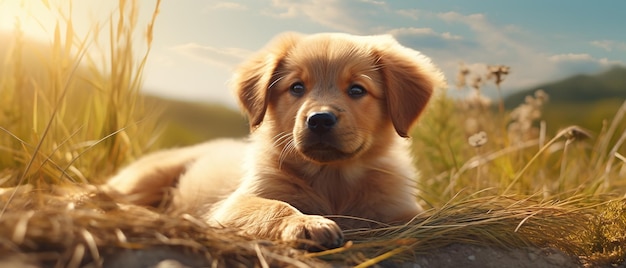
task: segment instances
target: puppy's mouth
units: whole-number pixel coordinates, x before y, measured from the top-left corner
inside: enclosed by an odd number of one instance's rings
[[[363,143],[354,149],[346,149],[332,141],[307,141],[309,142],[304,142],[297,146],[298,151],[306,158],[312,161],[320,163],[329,163],[338,161],[345,160],[352,158],[360,152],[364,148]]]
[[[328,164],[357,157],[361,151],[365,148],[365,143],[358,133],[345,127],[340,127],[338,118],[335,113],[326,111],[318,111],[309,113],[304,121],[298,124],[294,132],[294,138],[296,150],[306,160],[323,164]]]

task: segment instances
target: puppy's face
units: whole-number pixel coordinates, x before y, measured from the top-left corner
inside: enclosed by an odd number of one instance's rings
[[[318,38],[313,38],[295,47],[284,59],[283,64],[277,68],[275,82],[272,86],[266,116],[266,120],[275,122],[274,128],[282,133],[291,135],[293,139],[293,146],[302,156],[312,161],[324,163],[354,158],[367,151],[372,145],[375,139],[374,134],[384,135],[385,130],[393,129],[387,115],[384,93],[382,87],[382,78],[377,69],[376,59],[366,50],[349,40]]]
[[[339,34],[321,34],[305,37],[289,34],[280,38],[255,58],[241,67],[235,79],[235,85],[242,106],[248,114],[252,128],[263,127],[280,151],[289,152],[294,151],[307,160],[319,163],[332,163],[356,158],[388,142],[394,130],[401,136],[407,136],[408,130],[424,107],[435,85],[441,78],[438,72],[427,59],[414,51],[403,47],[387,36],[361,37]]]

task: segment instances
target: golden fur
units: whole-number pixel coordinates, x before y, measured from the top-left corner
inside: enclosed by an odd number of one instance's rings
[[[375,222],[387,224],[405,223],[422,210],[416,202],[415,172],[408,150],[407,134],[428,101],[434,88],[443,85],[442,75],[430,60],[416,51],[402,46],[389,36],[355,36],[344,34],[318,34],[306,36],[287,32],[280,36],[238,69],[232,82],[241,106],[249,119],[251,130],[249,141],[220,140],[194,146],[158,152],[137,161],[109,180],[106,186],[110,192],[138,204],[149,204],[161,200],[165,188],[175,187],[173,204],[176,209],[191,213],[215,225],[239,228],[244,232],[261,238],[291,240],[308,239],[323,247],[336,247],[342,244],[342,228],[369,227]]]

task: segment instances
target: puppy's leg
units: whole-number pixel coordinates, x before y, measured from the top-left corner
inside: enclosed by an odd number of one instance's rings
[[[210,142],[194,146],[160,151],[145,156],[123,169],[116,175],[108,180],[106,184],[102,186],[103,190],[115,198],[124,200],[131,203],[141,205],[151,205],[161,200],[167,188],[173,186],[179,177],[185,170],[187,166],[201,156],[209,151],[212,146]]]
[[[318,215],[305,215],[292,206],[285,202],[267,199],[249,195],[240,195],[234,194],[218,205],[209,220],[212,224],[238,228],[250,235],[268,239],[278,239],[286,241],[298,241],[300,246],[309,250],[336,248],[343,244],[343,234],[340,228],[334,221]],[[310,241],[314,243],[309,245],[305,242]]]
[[[243,160],[248,149],[248,144],[240,140],[222,140],[214,142],[210,152],[201,156],[186,169],[184,174],[180,177],[173,195],[173,201],[172,206],[178,211],[190,213],[194,215],[205,215],[210,212],[214,204],[224,199],[234,192],[239,186],[241,179],[244,175]]]

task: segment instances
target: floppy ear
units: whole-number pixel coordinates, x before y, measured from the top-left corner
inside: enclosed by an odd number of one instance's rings
[[[251,130],[260,125],[264,117],[268,103],[272,83],[276,81],[277,77],[277,70],[281,64],[284,58],[300,37],[300,35],[295,33],[286,33],[278,36],[263,49],[250,59],[238,67],[232,80],[235,92],[238,97],[240,106],[247,115]]]
[[[429,58],[414,50],[401,46],[392,36],[378,36],[378,42],[374,42],[374,49],[378,55],[378,64],[383,75],[385,91],[387,102],[387,109],[397,133],[403,137],[408,137],[408,132],[419,116],[425,107],[431,96],[434,88],[441,87],[445,87],[445,82],[441,71],[433,64]]]

